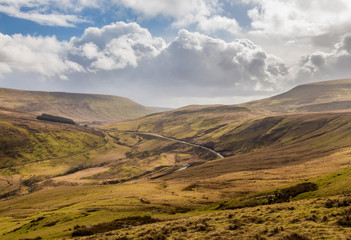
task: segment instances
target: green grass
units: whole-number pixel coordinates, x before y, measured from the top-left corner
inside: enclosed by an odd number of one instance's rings
[[[349,204],[351,168],[347,166],[350,162],[351,113],[326,113],[274,114],[270,111],[286,105],[292,99],[305,91],[304,87],[282,96],[270,99],[269,109],[261,109],[257,114],[253,110],[263,102],[250,103],[245,109],[234,106],[191,106],[169,112],[156,114],[131,121],[108,125],[99,130],[47,123],[38,123],[30,116],[14,111],[7,114],[0,114],[0,130],[6,133],[2,139],[2,165],[8,167],[0,170],[0,192],[18,190],[14,196],[4,196],[0,202],[0,233],[4,239],[43,238],[70,238],[75,226],[107,225],[114,220],[137,216],[151,216],[162,221],[148,225],[138,226],[93,236],[92,239],[167,239],[289,239],[297,234],[310,239],[345,239],[351,237],[351,233],[348,227],[351,210],[345,205]],[[207,146],[224,154],[227,158],[213,160],[196,148],[147,136],[138,136],[125,130],[157,133]],[[114,110],[110,105],[102,109],[101,102],[95,103],[89,100],[89,104],[101,110],[104,116],[113,117],[108,114]],[[158,177],[180,167],[186,163],[192,163],[192,167]],[[319,103],[329,95],[323,91],[323,98],[312,98],[310,104]],[[303,103],[291,102],[291,112]],[[92,171],[91,175],[84,175],[84,170]],[[59,97],[48,94],[48,100]],[[328,202],[332,202],[331,207],[326,207]]]
[[[347,167],[338,171],[320,176],[304,180],[300,182],[293,183],[288,185],[279,187],[274,189],[270,189],[265,191],[252,194],[242,197],[234,199],[224,201],[216,204],[207,209],[231,209],[240,208],[251,207],[270,204],[278,202],[282,202],[298,200],[305,199],[313,199],[323,197],[331,197],[341,195],[351,195],[351,189],[350,185],[351,179],[351,167]],[[275,196],[280,193],[285,189],[293,188],[299,184],[307,184],[305,183],[315,184],[317,188],[312,190],[308,190],[295,196],[294,195],[289,198],[285,200],[280,199],[276,199]]]

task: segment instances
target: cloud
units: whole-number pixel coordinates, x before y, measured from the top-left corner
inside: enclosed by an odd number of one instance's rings
[[[73,37],[69,42],[65,41],[59,41],[54,37],[41,37],[25,36],[18,34],[11,36],[0,34],[0,75],[15,72],[34,73],[45,78],[54,77],[58,77],[65,80],[68,79],[66,74],[76,72],[95,71],[109,71],[119,69],[123,69],[129,66],[135,68],[138,66],[139,61],[156,57],[167,46],[162,38],[155,38],[145,29],[134,23],[117,22],[100,28],[87,28],[81,37]]]
[[[318,0],[311,0],[307,1],[299,0],[284,1],[274,0],[251,0],[249,1],[257,6],[249,11],[249,15],[252,21],[253,32],[267,34],[299,37],[312,36],[318,36],[327,33],[333,28],[341,25],[345,26],[346,25],[350,26],[351,14],[350,16],[351,2],[347,0],[324,1]]]
[[[166,1],[162,0],[150,0],[146,1],[142,0],[115,0],[116,3],[122,4],[127,7],[133,9],[133,10],[143,14],[148,17],[155,17],[159,15],[169,16],[177,19],[186,18],[190,16],[199,15],[209,15],[211,11],[210,1],[202,0],[170,0]],[[216,1],[212,0],[212,2],[218,2]]]
[[[294,83],[328,80],[332,79],[349,78],[351,74],[351,35],[347,35],[343,37],[342,41],[335,45],[334,49],[329,52],[315,52],[311,54],[301,58],[299,65],[292,68],[291,74],[292,74],[291,78]]]
[[[238,23],[235,19],[220,15],[223,11],[219,0],[170,0],[166,1],[162,0],[151,0],[147,1],[141,0],[52,0],[34,0],[30,1],[26,0],[20,0],[16,1],[10,0],[0,0],[0,12],[1,12],[13,17],[20,18],[36,22],[42,25],[68,27],[75,27],[77,24],[89,21],[84,17],[84,10],[89,9],[97,9],[102,12],[117,8],[121,9],[126,8],[131,9],[137,16],[139,20],[145,18],[156,18],[162,15],[168,18],[172,18],[172,26],[178,29],[192,25],[198,30],[208,34],[215,34],[224,32],[233,35],[238,34],[241,29]]]
[[[71,27],[75,26],[78,23],[86,22],[87,21],[74,14],[67,14],[64,10],[74,11],[80,9],[76,7],[74,8],[66,8],[73,5],[73,1],[66,0],[60,1],[54,0],[50,1],[38,0],[33,1],[21,0],[17,1],[7,0],[0,0],[0,12],[8,15],[13,17],[20,18],[36,22],[42,25],[54,26]],[[59,13],[51,9],[59,9],[65,12]],[[86,2],[84,5],[85,7],[89,6]],[[65,9],[62,7],[65,6]]]
[[[128,66],[137,67],[139,61],[142,59],[152,58],[158,55],[166,46],[165,41],[161,38],[156,38],[151,35],[147,29],[141,28],[137,23],[131,23],[118,22],[105,26],[102,28],[87,28],[84,33],[80,38],[74,37],[70,41],[76,50],[74,54],[79,58],[84,58],[80,61],[85,61],[88,68],[93,71],[98,70],[105,70],[122,69]]]
[[[288,73],[287,69],[280,59],[267,53],[262,49],[246,39],[239,39],[229,43],[222,40],[209,37],[199,33],[193,33],[186,30],[181,30],[175,40],[159,55],[149,62],[141,65],[138,69],[141,75],[133,77],[139,79],[140,84],[148,84],[162,90],[159,95],[167,94],[168,96],[187,97],[204,97],[243,96],[257,92],[265,93],[277,90],[283,83],[284,78]],[[146,86],[151,92],[153,90]]]
[[[203,17],[198,20],[198,29],[202,30],[204,33],[208,33],[210,34],[218,32],[218,31],[227,32],[233,35],[240,33],[241,29],[238,23],[235,19],[233,19],[226,17],[217,15],[212,17],[208,18]]]
[[[71,48],[70,47],[69,43],[57,41],[55,37],[39,37],[25,36],[18,34],[11,36],[0,34],[0,75],[18,71],[18,72],[35,73],[47,78],[55,76],[60,76],[64,79],[66,74],[70,72],[82,72],[83,68],[75,62],[71,61],[66,57]]]
[[[288,39],[311,38],[312,43],[321,46],[329,46],[339,37],[345,33],[345,30],[351,30],[351,2],[347,0],[337,0],[333,1],[321,0],[311,0],[307,1],[301,0],[282,1],[278,0],[240,0],[244,2],[254,4],[253,8],[247,12],[252,21],[252,25],[251,34],[278,37],[283,37]]]
[[[95,92],[97,89],[111,94],[112,89],[118,94],[130,97],[138,100],[142,97],[150,102],[160,99],[170,98],[186,100],[197,99],[207,100],[213,97],[217,99],[229,99],[233,96],[248,96],[253,93],[264,95],[281,88],[288,73],[286,66],[280,59],[268,53],[247,39],[239,39],[229,42],[202,34],[185,30],[180,30],[177,37],[167,45],[162,38],[153,37],[147,29],[142,28],[136,23],[117,22],[100,28],[87,28],[81,37],[74,37],[69,41],[59,41],[54,37],[37,37],[18,35],[0,35],[0,75],[5,76],[10,73],[32,73],[43,78],[48,78],[56,84],[63,81],[70,91],[81,91],[83,84],[85,89]]]
[[[173,27],[180,29],[192,25],[196,26],[196,29],[204,33],[210,34],[214,34],[218,32],[226,32],[232,35],[236,35],[240,33],[241,29],[238,23],[235,19],[220,15],[223,10],[221,7],[220,0],[171,0],[167,1],[161,0],[151,0],[147,1],[139,0],[115,0],[115,2],[123,5],[128,8],[132,9],[138,13],[150,18],[153,18],[161,15],[174,18]]]

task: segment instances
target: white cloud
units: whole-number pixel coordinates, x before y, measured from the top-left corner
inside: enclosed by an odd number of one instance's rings
[[[139,67],[140,75],[136,77],[143,81],[151,85],[164,90],[159,93],[160,95],[165,94],[169,96],[196,97],[207,97],[230,96],[239,95],[244,96],[249,93],[258,92],[270,92],[279,89],[284,83],[284,78],[288,73],[284,64],[276,57],[267,53],[262,49],[246,39],[238,40],[228,43],[219,39],[215,39],[199,33],[192,33],[185,30],[181,30],[178,35],[177,39],[172,42],[162,53],[150,62]]]
[[[105,70],[122,69],[128,66],[137,67],[139,61],[146,58],[152,58],[156,56],[165,48],[166,44],[162,38],[156,38],[151,35],[147,29],[141,28],[137,23],[130,23],[118,22],[102,27],[104,28],[87,28],[81,38],[71,38],[71,44],[77,49],[74,54],[87,59],[90,70]]]
[[[94,91],[98,87],[103,92],[124,95],[140,101],[140,103],[158,105],[154,103],[168,98],[167,106],[173,106],[171,100],[178,104],[195,102],[200,103],[228,103],[232,100],[237,102],[241,99],[250,99],[250,96],[261,96],[273,94],[284,89],[289,84],[294,85],[302,82],[347,77],[351,75],[351,35],[347,35],[330,51],[317,51],[301,59],[300,64],[288,69],[281,59],[269,53],[261,47],[246,39],[238,39],[228,42],[199,33],[180,30],[177,37],[167,45],[162,38],[153,37],[148,30],[141,27],[136,23],[117,22],[100,28],[87,28],[81,36],[72,38],[69,42],[59,41],[54,37],[40,37],[24,36],[19,34],[11,36],[0,34],[0,76],[5,76],[12,73],[33,73],[56,82],[65,82],[67,86],[72,86],[71,91],[79,91],[84,84],[86,91]]]
[[[58,75],[64,76],[66,73],[73,72],[80,72],[84,69],[78,64],[69,60],[66,56],[70,49],[70,45],[66,42],[57,41],[55,37],[37,37],[25,36],[18,34],[11,36],[0,34],[0,75],[16,71],[28,73],[35,73],[45,77],[52,77]]]
[[[156,18],[161,15],[167,17],[173,18],[173,22],[172,26],[179,29],[192,25],[198,30],[208,34],[215,34],[218,32],[225,32],[235,36],[241,31],[238,22],[234,19],[219,15],[223,11],[221,8],[220,0],[150,0],[146,1],[142,0],[66,0],[19,0],[15,1],[11,0],[0,0],[0,12],[4,13],[10,16],[24,19],[36,22],[42,25],[54,26],[73,27],[82,22],[88,22],[81,15],[84,9],[91,8],[98,9],[102,11],[109,11],[109,8],[119,7],[132,9],[139,17],[139,19],[145,18]]]
[[[147,17],[157,17],[159,14],[167,17],[171,17],[175,19],[173,26],[179,29],[190,25],[194,25],[201,32],[209,34],[214,34],[218,32],[226,32],[232,35],[237,35],[241,29],[238,23],[235,19],[219,15],[222,11],[220,0],[170,0],[166,1],[162,0],[151,0],[147,1],[141,0],[115,0],[116,3],[123,4],[125,7],[130,8],[137,12],[142,14]]]
[[[166,0],[168,1],[162,0],[150,0],[146,1],[142,0],[115,0],[116,3],[121,3],[125,6],[145,15],[149,17],[154,17],[158,15],[170,16],[177,19],[187,18],[191,16],[198,15],[209,15],[211,11],[210,2],[218,2],[215,0]]]
[[[140,60],[154,58],[167,46],[162,38],[155,38],[145,29],[134,23],[118,22],[101,28],[87,28],[84,33],[80,38],[74,37],[69,42],[63,41],[59,41],[54,37],[39,37],[25,36],[18,34],[11,36],[0,34],[0,75],[15,72],[34,73],[46,78],[56,76],[66,81],[68,73],[90,71],[108,71],[118,69],[123,69],[129,66],[136,68]]]
[[[73,14],[61,13],[50,11],[50,8],[55,7],[64,10],[62,8],[63,6],[71,11],[74,10],[78,10],[78,8],[67,8],[69,6],[73,6],[73,1],[69,0],[65,0],[61,1],[55,0],[48,1],[40,0],[35,0],[31,1],[25,0],[14,1],[10,0],[0,0],[0,12],[1,12],[13,17],[20,18],[36,22],[43,25],[54,26],[72,27],[79,23],[87,21]],[[29,10],[25,11],[23,10],[24,8]],[[86,2],[85,6],[89,6]]]
[[[325,52],[329,51],[341,38],[344,34],[351,31],[351,1],[347,0],[337,0],[333,1],[323,0],[291,0],[287,1],[277,0],[237,0],[245,3],[249,9],[248,14],[251,21],[251,27],[243,31],[247,30],[246,37],[263,47],[267,51],[281,58],[290,67],[296,65],[299,58],[304,55],[309,54],[318,50]]]
[[[291,78],[294,83],[298,83],[310,81],[320,81],[325,80],[345,78],[349,78],[351,74],[351,35],[345,35],[342,41],[335,45],[335,47],[332,51],[328,52],[314,52],[313,54],[303,57],[300,61],[300,65],[292,68],[292,74]]]
[[[198,28],[204,32],[210,34],[215,33],[219,31],[225,31],[234,35],[238,34],[241,30],[241,29],[237,21],[234,19],[217,15],[209,18],[201,17],[198,21]]]
[[[348,0],[336,0],[332,1],[324,0],[291,0],[287,1],[273,0],[244,0],[244,1],[253,3],[257,6],[250,10],[248,14],[252,20],[252,32],[258,34],[264,34],[278,36],[284,36],[289,38],[310,37],[322,35],[331,32],[332,29],[345,30],[346,25],[349,29],[351,25],[351,2]]]

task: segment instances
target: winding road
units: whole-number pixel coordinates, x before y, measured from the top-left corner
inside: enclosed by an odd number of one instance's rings
[[[168,137],[161,135],[153,133],[139,132],[127,131],[130,133],[134,133],[134,134],[150,136],[157,137],[159,138],[168,140],[176,142],[187,145],[192,146],[194,147],[203,149],[210,152],[214,154],[218,157],[222,159],[224,158],[221,154],[215,151],[214,150],[207,147],[196,144],[191,143],[181,140],[173,138]]]

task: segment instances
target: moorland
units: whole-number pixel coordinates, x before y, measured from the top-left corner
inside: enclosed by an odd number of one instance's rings
[[[163,112],[158,112],[123,98],[99,95],[37,92],[22,91],[10,89],[0,89],[0,239],[244,239],[351,239],[351,167],[351,79],[346,79],[301,85],[285,93],[265,99],[236,105],[194,105]],[[35,117],[43,113],[72,119],[78,124],[69,124],[39,120]]]

